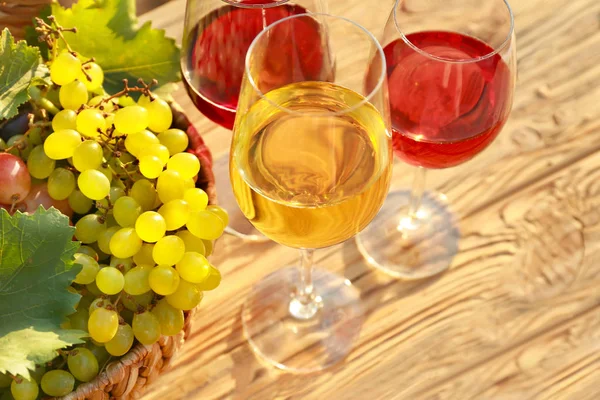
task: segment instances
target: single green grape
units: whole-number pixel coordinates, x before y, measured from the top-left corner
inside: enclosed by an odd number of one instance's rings
[[[180,281],[180,277],[177,271],[172,267],[163,265],[159,265],[152,269],[149,275],[149,284],[151,289],[156,293],[164,296],[172,294],[176,291]]]
[[[208,277],[202,282],[197,285],[198,289],[202,291],[208,291],[213,290],[219,286],[221,281],[221,274],[219,270],[215,267],[211,265],[210,269],[210,273]]]
[[[0,389],[10,387],[10,386],[13,381],[12,377],[11,376],[4,373],[0,373]]]
[[[98,272],[100,268],[98,262],[91,257],[85,254],[79,253],[75,253],[74,258],[76,264],[82,265],[82,269],[76,276],[73,282],[80,284],[88,284],[94,281]]]
[[[149,129],[155,132],[162,132],[170,128],[173,119],[173,115],[170,107],[168,103],[162,99],[156,98],[152,101],[149,101],[148,97],[142,96],[138,104],[147,109],[149,114],[148,125]]]
[[[87,325],[89,317],[89,311],[84,307],[80,307],[82,308],[78,308],[76,312],[68,316],[72,329],[76,329],[88,332],[87,331]]]
[[[57,397],[64,396],[72,392],[75,384],[75,379],[71,373],[63,370],[51,370],[44,374],[41,380],[41,387],[43,392],[47,395]]]
[[[77,80],[76,80],[66,85],[62,86],[59,92],[59,97],[61,105],[64,109],[77,110],[83,105],[87,103],[88,99],[88,93],[86,88],[84,84]]]
[[[200,170],[200,163],[198,159],[195,155],[188,153],[184,152],[173,155],[167,162],[167,170],[172,170],[178,172],[180,176],[184,179],[192,178],[196,176]]]
[[[156,242],[153,251],[153,259],[157,265],[164,265],[171,266],[176,264],[183,258],[185,251],[185,245],[183,241],[180,237],[174,235],[170,235],[162,238]]]
[[[63,129],[55,132],[49,135],[44,143],[44,150],[46,155],[53,160],[60,160],[72,157],[75,149],[81,142],[81,136],[77,131],[69,129]]]
[[[193,252],[186,252],[176,266],[177,271],[183,279],[191,283],[200,283],[207,279],[211,272],[211,266],[207,259],[202,254]]]
[[[29,135],[26,137],[30,140],[29,141],[32,146],[37,146],[42,144],[43,142],[42,133],[42,129],[39,127],[34,127],[29,130]]]
[[[109,185],[112,181],[113,177],[113,173],[109,166],[103,163],[97,170],[100,172],[108,179],[109,183]]]
[[[116,311],[103,308],[99,308],[91,313],[88,323],[88,331],[92,339],[93,339],[100,343],[106,343],[114,337],[118,328],[118,315]]]
[[[153,179],[158,177],[163,171],[164,165],[161,161],[157,156],[149,155],[143,155],[139,160],[139,167],[141,174],[145,177],[149,179]]]
[[[104,346],[102,344],[98,345],[96,345],[90,340],[87,344],[86,346],[95,356],[98,361],[99,365],[100,366],[104,366],[110,358],[111,356],[106,350]]]
[[[169,152],[166,146],[158,143],[154,143],[147,146],[140,150],[139,154],[139,158],[141,159],[147,156],[153,156],[158,157],[162,165],[162,166],[166,165],[169,160]]]
[[[185,151],[189,144],[189,139],[186,133],[179,129],[169,129],[157,135],[161,144],[167,147],[171,156]]]
[[[27,165],[29,172],[31,176],[37,179],[46,179],[52,172],[55,168],[56,161],[48,157],[45,152],[43,145],[39,145],[33,148],[27,160]]]
[[[114,205],[118,199],[125,196],[126,194],[124,189],[119,186],[115,186],[113,181],[113,186],[111,186],[109,194],[109,198],[110,202]],[[119,180],[114,182],[122,182]]]
[[[96,109],[86,109],[81,111],[80,111],[77,117],[76,122],[77,129],[81,134],[85,136],[94,138],[99,136],[101,131],[106,131],[106,122],[102,114],[102,112]]]
[[[186,226],[190,232],[201,239],[214,240],[220,237],[224,230],[225,226],[222,219],[216,214],[207,210],[192,212]]]
[[[148,146],[154,144],[160,144],[159,139],[152,132],[145,130],[137,132],[128,134],[125,140],[125,146],[128,152],[134,156],[139,157],[142,150]]]
[[[85,254],[91,257],[97,261],[98,259],[98,255],[96,251],[90,247],[85,245],[81,245],[76,252],[76,253],[80,253]]]
[[[0,138],[0,150],[4,150],[8,147],[5,141],[3,140],[5,139]]]
[[[165,235],[167,226],[163,216],[156,212],[152,211],[147,211],[140,215],[135,224],[135,230],[139,237],[146,242],[153,243],[161,239]]]
[[[163,216],[163,217],[166,222],[166,229],[171,232],[180,228],[186,224],[189,218],[190,214],[190,208],[187,202],[181,199],[172,200],[162,206],[158,211],[159,214]]]
[[[140,132],[144,130],[148,127],[149,115],[148,111],[141,106],[133,105],[121,109],[115,113],[114,125],[117,130],[125,134],[131,134]]]
[[[161,334],[169,336],[178,334],[183,328],[185,320],[184,319],[184,315],[182,310],[174,308],[168,303],[166,299],[161,299],[151,311],[158,319],[161,331]]]
[[[200,211],[205,210],[208,204],[209,200],[207,193],[203,190],[199,188],[190,188],[185,190],[184,195],[184,199],[188,204],[190,208],[190,211]]]
[[[73,82],[79,75],[81,68],[81,61],[69,53],[63,52],[56,57],[52,62],[50,66],[50,74],[52,81],[58,85],[63,86]]]
[[[76,122],[77,114],[74,110],[68,109],[64,109],[55,115],[52,120],[52,129],[55,131],[66,129],[70,129],[75,130],[76,128]]]
[[[88,309],[88,314],[90,315],[95,311],[100,308],[105,308],[110,305],[111,305],[111,303],[98,289],[100,297],[97,298],[92,301]]]
[[[82,172],[86,170],[99,168],[101,166],[103,159],[102,147],[95,140],[85,140],[78,145],[75,149],[72,157],[73,165],[78,171]]]
[[[142,208],[134,198],[129,196],[123,196],[118,199],[114,204],[113,210],[113,214],[118,224],[123,227],[132,227],[135,225],[138,218],[142,213]]]
[[[229,215],[227,211],[223,208],[217,205],[210,205],[205,209],[217,215],[222,221],[224,226],[227,226],[229,223]]]
[[[15,400],[35,400],[38,396],[39,392],[39,388],[37,383],[33,380],[26,380],[21,378],[18,383],[16,379],[10,384],[11,389],[11,393],[14,399]]]
[[[212,254],[214,245],[214,243],[212,240],[202,239],[204,243],[205,247],[205,251],[206,250],[204,255],[207,257],[208,257]]]
[[[129,195],[136,200],[141,207],[143,211],[149,211],[153,209],[158,195],[154,186],[151,182],[145,179],[142,179],[135,182],[130,190]]]
[[[93,201],[85,196],[82,192],[78,190],[74,190],[70,195],[68,199],[69,205],[74,212],[78,214],[87,214],[93,205]]]
[[[69,352],[67,362],[68,368],[72,375],[78,380],[82,382],[88,382],[95,378],[98,374],[99,370],[98,362],[94,354],[86,348],[82,347],[79,347]]]
[[[186,252],[195,252],[205,256],[206,252],[206,248],[203,240],[195,236],[187,230],[181,230],[175,234],[184,241]]]
[[[103,253],[107,254],[111,254],[110,247],[110,242],[114,234],[120,230],[120,226],[111,226],[101,233],[98,237],[97,242],[98,246]]]
[[[126,309],[132,311],[137,311],[140,307],[144,308],[150,305],[154,299],[154,292],[148,288],[148,291],[139,295],[128,295],[122,298],[122,302]],[[152,266],[146,266],[148,270],[151,270]]]
[[[125,273],[129,271],[133,267],[135,260],[135,258],[120,258],[113,256],[111,256],[110,263],[109,267],[113,267],[116,268],[122,272],[123,273]]]
[[[183,179],[184,183],[184,190],[186,191],[189,189],[195,188],[195,185],[196,183],[193,178]]]
[[[98,288],[95,281],[89,284],[85,285],[87,291],[92,295],[96,297],[101,297],[104,295],[103,294]],[[98,266],[100,267],[100,269],[106,266],[107,265],[102,264]]]
[[[119,357],[127,353],[131,348],[133,344],[134,338],[133,329],[129,324],[125,323],[119,325],[116,335],[109,341],[104,345],[109,354]]]
[[[43,365],[36,365],[36,367],[34,371],[30,371],[30,377],[37,382],[41,382],[41,379],[46,372],[46,367]]]
[[[47,190],[50,197],[56,200],[63,200],[68,198],[75,189],[76,184],[74,174],[70,171],[66,169],[62,168],[56,168],[50,175],[48,178]]]
[[[110,250],[113,255],[120,258],[129,258],[136,254],[142,248],[142,241],[133,228],[127,227],[129,228],[122,228],[113,235],[110,242]]]
[[[94,62],[90,62],[82,66],[82,69],[87,73],[87,77],[81,70],[78,79],[84,83],[88,91],[93,92],[101,88],[104,81],[104,73],[102,69],[99,65]]]
[[[88,214],[83,217],[76,223],[75,228],[75,237],[80,241],[85,244],[89,244],[97,241],[99,236],[106,228],[106,224],[104,220],[101,216],[94,214]]]
[[[172,200],[182,199],[185,191],[184,184],[183,180],[178,172],[170,170],[167,170],[162,172],[158,178],[157,183],[157,189],[158,195],[162,203],[167,203]]]
[[[154,244],[150,243],[144,243],[140,251],[133,256],[133,261],[137,265],[141,265],[143,264],[150,265],[154,264],[152,253],[153,252]]]
[[[141,295],[151,290],[149,283],[149,275],[152,269],[154,268],[153,265],[138,265],[130,270],[125,274],[124,289],[126,293],[134,296]]]
[[[172,294],[165,297],[167,301],[171,306],[184,311],[190,310],[196,307],[201,301],[203,297],[203,293],[196,285],[181,279],[178,287],[176,291]]]
[[[101,171],[94,169],[89,169],[82,172],[79,176],[77,181],[80,191],[87,197],[93,200],[100,200],[108,196],[110,189],[110,181]]]
[[[135,338],[141,343],[145,345],[150,345],[159,340],[161,334],[159,321],[156,316],[149,311],[145,311],[134,315],[132,326],[132,328]]]
[[[124,277],[122,273],[117,269],[113,267],[107,267],[100,269],[96,277],[96,283],[99,289],[104,293],[108,295],[114,295],[122,291],[124,286]]]
[[[13,148],[8,152],[25,160],[26,162],[33,147],[26,136],[22,134],[18,134],[13,136],[9,138],[7,142],[7,146]]]

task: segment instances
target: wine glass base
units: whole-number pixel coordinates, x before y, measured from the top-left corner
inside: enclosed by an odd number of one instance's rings
[[[296,312],[295,295],[297,285],[300,281],[300,273],[297,267],[288,267],[271,274],[256,284],[245,303],[242,312],[242,322],[245,335],[251,347],[260,359],[285,371],[296,373],[310,373],[325,369],[343,360],[352,348],[355,341],[359,335],[363,320],[364,313],[360,300],[360,293],[347,279],[317,267],[313,268],[313,292],[319,308],[312,318],[295,318],[289,311]]]
[[[458,251],[458,244],[460,236],[457,222],[453,214],[448,210],[445,195],[429,192],[425,193],[416,218],[403,218],[402,215],[408,215],[408,208],[410,197],[410,191],[394,191],[389,194],[384,205],[374,220],[355,239],[359,250],[369,264],[389,275],[406,280],[413,280],[426,278],[439,274],[447,269]]]

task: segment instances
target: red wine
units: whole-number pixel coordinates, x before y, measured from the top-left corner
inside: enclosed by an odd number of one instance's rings
[[[293,15],[305,13],[306,9],[296,5],[286,4],[269,8],[245,8],[225,6],[214,11],[202,18],[195,28],[191,30],[187,42],[187,61],[182,66],[185,86],[196,107],[207,117],[228,129],[232,129],[242,80],[244,73],[246,52],[254,39],[265,27],[283,18]],[[278,52],[278,57],[266,57],[261,76],[268,80],[268,75],[277,76],[301,73],[303,77],[319,78],[323,61],[320,30],[317,21],[302,18],[293,24],[283,24],[276,27],[271,40],[277,42],[284,51]],[[241,3],[255,5],[269,3],[265,0],[245,0]]]
[[[393,133],[394,154],[410,164],[427,168],[446,168],[460,164],[470,159],[487,147],[497,136],[508,117],[512,103],[512,78],[510,70],[498,53],[479,62],[460,62],[483,56],[494,52],[490,46],[474,38],[456,33],[439,31],[427,31],[407,35],[408,42],[427,53],[450,62],[433,59],[417,51],[401,39],[391,43],[384,48],[389,83]]]

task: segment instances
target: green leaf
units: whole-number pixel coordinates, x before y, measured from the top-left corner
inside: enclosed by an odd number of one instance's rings
[[[70,9],[66,9],[57,4],[53,4],[52,13],[59,24],[66,28],[77,27],[77,33],[65,32],[65,38],[73,49],[87,57],[94,57],[105,73],[105,90],[109,93],[113,94],[123,89],[122,80],[127,79],[133,84],[138,78],[142,78],[148,82],[155,78],[162,85],[179,80],[179,51],[174,40],[166,38],[163,30],[152,29],[150,23],[146,23],[140,28],[136,30],[136,21],[133,15],[133,4],[131,0],[81,0]]]
[[[47,74],[47,70],[41,62],[40,53],[38,48],[29,46],[23,41],[15,42],[9,30],[5,28],[0,36],[0,120],[8,119],[14,116],[18,113],[18,107],[30,98],[28,91],[33,78],[38,77],[42,77]]]
[[[87,335],[84,331],[64,330],[59,327],[69,314],[73,313],[80,296],[66,290],[80,270],[80,266],[73,263],[73,256],[80,244],[71,240],[75,228],[69,226],[68,218],[53,208],[45,210],[41,207],[32,215],[26,215],[18,212],[11,217],[4,209],[0,210],[0,322],[0,372],[8,372],[21,375],[28,379],[28,370],[33,370],[36,363],[43,363],[51,360],[57,355],[56,350],[74,344],[83,342],[80,338]]]

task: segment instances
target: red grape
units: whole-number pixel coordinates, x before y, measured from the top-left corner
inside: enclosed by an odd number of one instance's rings
[[[36,211],[40,205],[47,209],[53,206],[65,215],[70,217],[74,214],[68,203],[67,199],[59,201],[52,199],[48,193],[47,188],[47,183],[43,182],[32,186],[29,194],[23,202],[26,206],[27,212],[32,213]]]
[[[13,204],[26,198],[31,188],[31,179],[26,164],[18,157],[8,153],[0,153],[0,203],[7,204]]]

